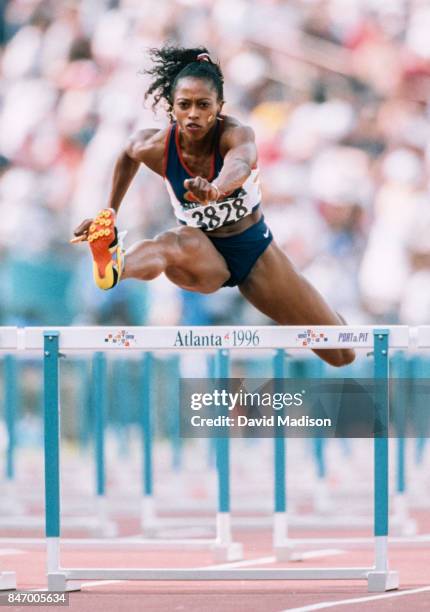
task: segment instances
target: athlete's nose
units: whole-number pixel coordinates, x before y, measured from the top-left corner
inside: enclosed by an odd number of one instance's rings
[[[189,112],[188,118],[191,120],[193,120],[198,119],[199,115],[197,106],[191,106]]]

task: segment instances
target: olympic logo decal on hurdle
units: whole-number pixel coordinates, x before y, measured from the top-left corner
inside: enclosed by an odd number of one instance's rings
[[[298,332],[296,339],[297,344],[304,347],[314,346],[328,342],[328,337],[325,333],[321,332],[316,332],[311,329],[307,329],[302,332]]]
[[[117,346],[119,348],[128,348],[136,344],[136,339],[134,334],[130,333],[123,329],[115,333],[110,333],[104,338],[104,342],[108,344]]]

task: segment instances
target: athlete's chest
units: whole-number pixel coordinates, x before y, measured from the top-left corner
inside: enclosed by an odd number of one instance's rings
[[[208,180],[211,180],[214,169],[214,154],[209,154],[201,155],[191,154],[181,151],[180,156],[182,159],[183,165],[189,174],[202,177]]]

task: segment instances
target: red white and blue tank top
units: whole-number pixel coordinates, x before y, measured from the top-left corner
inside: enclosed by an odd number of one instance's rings
[[[181,223],[207,231],[211,231],[220,227],[232,224],[253,212],[259,205],[261,201],[261,191],[258,167],[253,168],[251,174],[240,188],[216,202],[205,205],[196,202],[186,201],[185,196],[184,180],[196,177],[187,167],[182,157],[179,142],[179,126],[174,122],[167,133],[164,160],[164,178],[175,216]],[[223,159],[219,150],[219,142],[221,130],[221,122],[217,121],[214,139],[214,145],[211,164],[211,175],[208,180],[213,181],[219,174],[223,165]]]

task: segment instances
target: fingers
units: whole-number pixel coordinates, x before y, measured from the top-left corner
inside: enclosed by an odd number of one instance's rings
[[[210,184],[212,183],[201,177],[196,177],[192,179],[186,179],[184,182],[184,186],[187,191],[185,194],[185,198],[190,201],[197,201],[201,203],[206,204],[217,199],[218,195],[217,189]]]
[[[184,186],[187,190],[188,189],[192,186],[193,182],[196,179],[186,179],[184,182]]]
[[[199,191],[203,191],[207,185],[209,185],[208,181],[205,179],[201,177],[197,177],[190,179],[186,179],[184,182],[184,187],[188,190],[194,193],[196,193]]]
[[[200,202],[200,201],[192,192],[188,191],[184,194],[184,196],[187,201],[196,202]]]
[[[88,233],[89,228],[91,225],[93,220],[91,219],[85,219],[74,231],[74,235],[77,237],[82,235]]]
[[[70,241],[71,244],[74,244],[85,241],[87,240],[88,236],[89,229],[92,223],[92,219],[85,219],[74,231],[74,237]]]
[[[82,234],[84,235],[77,236],[73,238],[69,241],[71,244],[75,244],[80,242],[87,241],[87,234]]]

